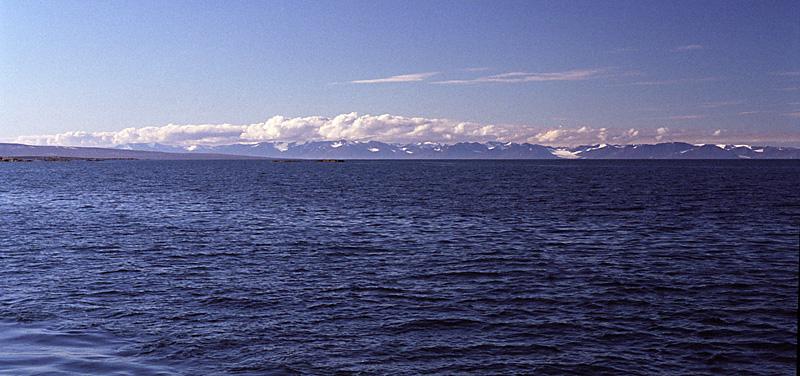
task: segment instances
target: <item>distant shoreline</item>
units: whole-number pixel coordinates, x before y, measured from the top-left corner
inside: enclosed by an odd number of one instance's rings
[[[135,158],[98,158],[76,157],[48,156],[18,156],[8,157],[0,156],[0,163],[14,163],[37,162],[59,162],[82,161],[89,161],[93,162],[115,160],[139,160]]]

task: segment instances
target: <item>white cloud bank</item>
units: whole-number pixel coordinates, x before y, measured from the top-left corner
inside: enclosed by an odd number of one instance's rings
[[[116,132],[89,132],[77,131],[57,134],[17,137],[14,142],[44,145],[93,146],[103,147],[137,143],[155,143],[185,147],[195,145],[219,145],[246,142],[274,141],[287,142],[300,142],[326,140],[373,140],[396,143],[407,143],[428,141],[449,143],[494,141],[547,143],[552,144],[575,144],[604,142],[608,140],[631,141],[639,136],[639,131],[634,129],[622,131],[612,135],[607,128],[548,128],[516,125],[487,124],[432,118],[347,113],[332,117],[316,116],[291,118],[282,116],[275,116],[261,123],[245,125],[220,124],[180,125],[171,124],[158,127],[127,128]]]
[[[696,133],[674,132],[663,126],[656,129],[622,129],[596,128],[588,126],[568,127],[551,127],[504,124],[488,124],[433,118],[348,113],[330,117],[321,116],[293,117],[275,116],[261,123],[243,125],[221,124],[179,125],[174,124],[124,129],[117,131],[91,132],[77,131],[56,134],[17,137],[13,142],[40,145],[85,146],[107,147],[138,143],[155,143],[185,147],[200,145],[219,145],[268,141],[285,142],[329,141],[338,140],[365,141],[370,140],[394,143],[408,143],[429,141],[446,143],[495,141],[544,144],[557,146],[605,143],[651,143],[669,139],[696,142],[708,141],[709,135],[707,130]]]

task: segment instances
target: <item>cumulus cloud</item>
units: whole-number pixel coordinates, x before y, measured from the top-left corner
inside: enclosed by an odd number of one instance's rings
[[[519,127],[453,121],[448,119],[437,119],[418,117],[408,117],[385,114],[376,116],[350,113],[338,115],[332,118],[322,117],[288,118],[276,116],[263,123],[249,125],[241,135],[243,140],[254,141],[297,141],[320,140],[377,140],[389,142],[405,142],[428,141],[444,142],[463,141],[485,141],[497,139],[518,139],[524,130]]]
[[[543,130],[525,140],[528,142],[544,144],[563,145],[591,144],[611,142],[618,143],[629,143],[636,139],[639,135],[639,131],[632,128],[628,130],[620,131],[613,131],[606,128],[595,128],[587,126],[583,126],[578,128],[559,128]]]
[[[549,143],[559,140],[566,132],[560,129],[554,129],[545,131],[539,133],[534,136],[535,141]]]
[[[289,118],[281,116],[275,116],[262,123],[253,124],[245,126],[240,136],[242,140],[261,141],[292,141],[305,138],[318,138],[318,130],[322,127],[331,122],[330,118],[318,116]]]
[[[669,128],[665,127],[661,127],[657,129],[656,128],[656,133],[655,140],[660,141],[669,133]]]
[[[597,136],[598,140],[602,142],[606,142],[608,138],[608,132],[607,128],[600,128],[599,130],[598,128]]]
[[[393,83],[416,82],[423,81],[428,78],[438,74],[440,72],[426,72],[422,73],[416,73],[410,74],[398,75],[382,78],[370,79],[366,79],[350,81],[350,83],[361,84],[372,84],[389,83]]]

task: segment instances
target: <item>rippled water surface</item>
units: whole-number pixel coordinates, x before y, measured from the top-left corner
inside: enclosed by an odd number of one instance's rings
[[[141,162],[136,161],[0,164],[0,374],[111,374],[399,374],[795,374],[797,358],[798,258],[800,239],[800,163],[780,161],[435,161],[316,163],[274,163],[266,161]]]

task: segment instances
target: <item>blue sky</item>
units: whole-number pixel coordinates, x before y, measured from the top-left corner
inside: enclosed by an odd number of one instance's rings
[[[0,139],[38,143],[111,144],[136,140],[180,144],[278,139],[292,141],[327,138],[377,138],[386,141],[498,139],[556,144],[569,144],[605,141],[618,143],[668,141],[800,144],[800,1],[351,1],[306,2],[298,1],[0,1]]]

